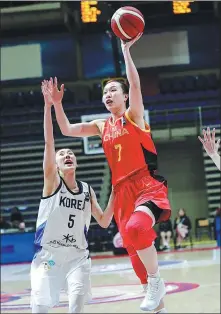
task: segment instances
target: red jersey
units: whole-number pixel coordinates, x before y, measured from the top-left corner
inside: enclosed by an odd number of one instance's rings
[[[127,111],[123,116],[119,118],[113,124],[111,116],[105,123],[102,136],[102,145],[112,173],[112,184],[115,185],[124,179],[128,177],[140,169],[147,167],[149,171],[157,170],[157,153],[151,135],[149,126],[146,124],[145,130],[142,130],[129,118]]]

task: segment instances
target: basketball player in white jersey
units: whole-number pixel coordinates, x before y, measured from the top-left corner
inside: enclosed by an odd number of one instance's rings
[[[61,149],[55,153],[51,112],[51,104],[46,94],[44,93],[47,83],[45,80],[42,84],[42,90],[44,97],[45,104],[44,113],[44,130],[45,144],[43,168],[44,170],[44,180],[43,195],[40,202],[39,211],[37,221],[35,240],[37,251],[31,265],[31,301],[32,313],[48,313],[49,308],[53,307],[59,303],[59,295],[62,288],[67,290],[69,302],[69,313],[83,313],[84,304],[90,299],[90,274],[91,262],[89,256],[88,246],[86,238],[92,214],[101,227],[107,228],[110,223],[113,215],[112,203],[113,199],[112,193],[107,207],[104,213],[98,203],[94,191],[87,183],[76,180],[75,175],[77,164],[76,158],[72,150],[67,148]]]

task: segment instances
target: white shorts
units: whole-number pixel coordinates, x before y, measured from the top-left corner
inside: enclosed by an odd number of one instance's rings
[[[53,307],[59,304],[59,298],[61,289],[64,289],[68,293],[69,301],[72,294],[77,295],[85,295],[84,302],[85,304],[91,300],[91,280],[90,276],[91,272],[91,259],[86,256],[80,257],[67,261],[58,262],[59,259],[53,254],[43,249],[38,253],[37,253],[31,264],[31,304],[42,305],[50,307]]]

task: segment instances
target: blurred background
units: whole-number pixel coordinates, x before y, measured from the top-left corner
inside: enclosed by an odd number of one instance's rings
[[[103,82],[109,78],[125,77],[125,68],[118,39],[112,35],[110,24],[111,15],[120,7],[127,5],[134,6],[143,13],[146,23],[144,35],[131,50],[133,59],[139,71],[146,113],[146,117],[149,121],[158,152],[160,173],[168,179],[169,187],[169,196],[173,210],[172,219],[172,232],[176,221],[179,209],[184,208],[191,223],[190,241],[193,246],[203,241],[214,242],[217,238],[214,222],[220,207],[220,173],[205,152],[197,138],[203,127],[215,127],[220,138],[220,116],[221,98],[220,94],[221,44],[221,3],[210,1],[72,1],[68,2],[40,1],[4,1],[0,3],[1,13],[1,211],[1,263],[26,262],[32,259],[34,252],[34,236],[37,213],[43,185],[43,176],[42,165],[44,145],[43,128],[43,100],[40,89],[41,81],[57,75],[59,83],[65,83],[65,92],[63,101],[65,112],[72,123],[91,120],[101,115],[107,116],[106,110],[101,101]],[[111,185],[109,169],[103,153],[100,140],[96,137],[87,139],[63,137],[54,118],[54,131],[56,148],[68,146],[73,149],[77,157],[79,165],[77,172],[77,179],[87,181],[95,191],[101,205],[104,209],[108,201]],[[118,251],[113,245],[113,237],[117,232],[114,221],[108,229],[101,229],[93,220],[88,234],[89,246],[92,253],[112,251],[117,255]],[[162,248],[159,230],[158,249]],[[174,246],[176,242],[172,234],[171,242]]]

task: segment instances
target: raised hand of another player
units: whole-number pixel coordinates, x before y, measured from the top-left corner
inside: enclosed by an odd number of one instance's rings
[[[52,106],[52,101],[50,96],[47,91],[47,90],[49,87],[49,81],[45,80],[43,81],[42,82],[41,88],[44,99],[44,102],[46,106]]]
[[[137,41],[138,41],[143,34],[144,33],[139,33],[135,38],[129,41],[125,41],[121,40],[121,46],[122,50],[127,49],[128,49]]]
[[[54,106],[61,104],[63,98],[64,92],[64,84],[61,85],[60,90],[58,87],[57,79],[55,76],[54,81],[51,77],[50,79],[47,86],[46,91],[47,94],[50,98]]]
[[[198,138],[203,145],[203,146],[209,157],[213,157],[216,154],[218,154],[218,151],[220,143],[220,138],[216,143],[215,138],[215,131],[216,133],[215,127],[213,130],[211,135],[211,133],[210,129],[208,126],[207,130],[203,130],[204,139],[203,137],[202,139],[199,135]]]

